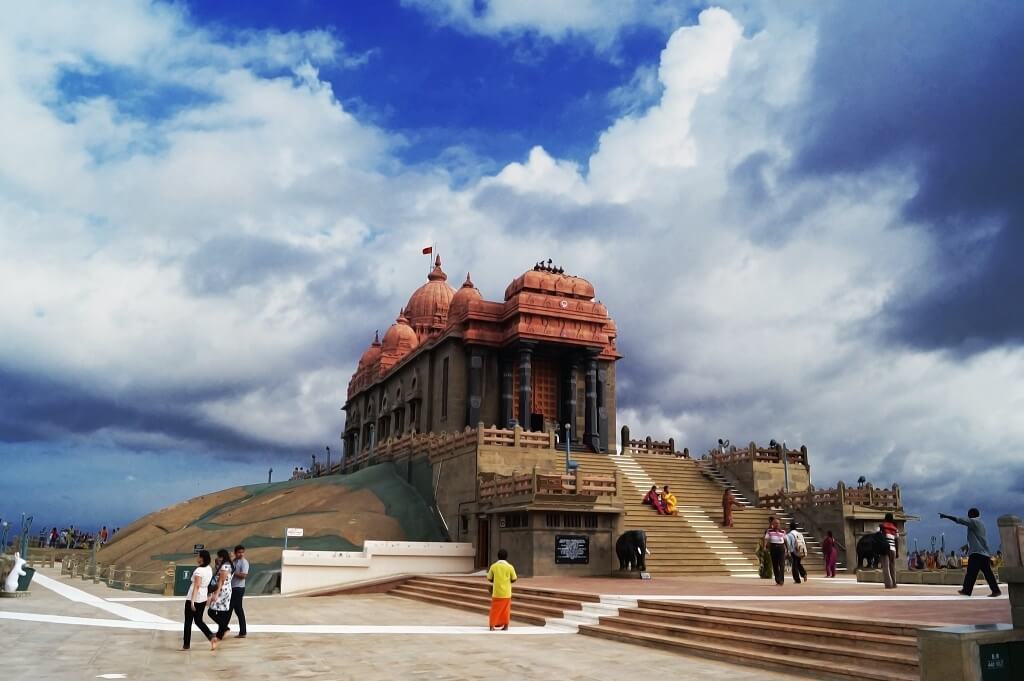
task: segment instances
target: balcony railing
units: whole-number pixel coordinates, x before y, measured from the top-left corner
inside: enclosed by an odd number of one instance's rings
[[[787,493],[780,491],[774,494],[761,496],[760,500],[762,505],[773,508],[800,509],[820,506],[849,504],[884,510],[902,510],[901,493],[898,485],[894,484],[891,489],[876,488],[869,483],[863,487],[850,488],[840,481],[835,488],[825,489],[811,488],[805,491],[795,491]]]
[[[499,498],[526,497],[535,497],[539,495],[570,495],[590,497],[615,496],[617,489],[617,477],[585,474],[578,471],[574,474],[542,473],[515,474],[508,476],[497,475],[481,480],[479,484],[479,493],[480,501],[493,501]]]

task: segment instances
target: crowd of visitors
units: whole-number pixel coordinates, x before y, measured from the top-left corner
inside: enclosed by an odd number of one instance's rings
[[[120,528],[109,529],[105,526],[95,532],[90,532],[74,525],[70,525],[62,529],[53,526],[50,530],[42,530],[34,541],[34,545],[43,548],[84,549],[91,549],[96,542],[101,547],[110,541],[113,536]]]

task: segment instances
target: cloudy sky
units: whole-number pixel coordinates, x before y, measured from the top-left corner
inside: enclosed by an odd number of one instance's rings
[[[544,256],[591,280],[620,328],[619,422],[702,452],[719,437],[808,445],[818,486],[866,475],[878,484],[902,483],[909,509],[927,518],[911,532],[923,538],[942,529],[933,514],[979,504],[988,518],[1020,508],[1024,488],[1024,191],[1024,6],[1019,3],[696,3],[662,0],[383,0],[374,3],[0,2],[0,517],[32,512],[42,523],[123,524],[143,512],[210,489],[286,474],[337,441],[346,382],[375,328],[386,328],[426,271],[420,248],[435,242],[454,281],[469,271],[486,296],[498,299],[508,281]]]

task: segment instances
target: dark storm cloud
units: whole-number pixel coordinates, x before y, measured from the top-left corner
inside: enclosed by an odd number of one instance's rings
[[[29,442],[62,441],[75,436],[90,435],[104,429],[115,429],[139,435],[162,435],[181,445],[188,444],[219,450],[242,452],[291,451],[279,445],[261,441],[223,426],[206,421],[200,416],[189,412],[187,408],[201,393],[190,392],[191,399],[174,399],[173,390],[157,395],[128,394],[114,398],[93,393],[78,386],[41,376],[14,371],[0,367],[0,442]],[[209,399],[239,390],[235,388],[218,388],[201,395]]]
[[[798,134],[804,139],[796,164],[799,172],[816,175],[852,174],[890,165],[915,168],[917,191],[904,207],[904,217],[929,229],[938,246],[939,260],[916,289],[904,291],[886,308],[886,321],[896,339],[922,348],[950,348],[964,353],[1024,341],[1024,269],[1019,262],[1024,245],[1024,110],[1024,4],[999,2],[939,3],[917,0],[898,3],[840,4],[822,20],[807,119],[800,122]]]
[[[318,258],[315,254],[278,241],[255,237],[242,236],[238,237],[217,237],[206,242],[184,260],[181,277],[186,287],[195,295],[219,295],[240,287],[259,283],[268,279],[301,272],[312,266]]]

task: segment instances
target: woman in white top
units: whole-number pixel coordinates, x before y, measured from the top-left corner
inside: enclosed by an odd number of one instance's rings
[[[230,555],[226,549],[220,549],[217,554],[217,580],[215,590],[211,591],[208,601],[210,618],[218,625],[218,631],[211,640],[211,649],[215,651],[219,642],[223,640],[227,631],[231,613],[232,575],[234,569]]]
[[[198,567],[193,571],[191,584],[186,599],[184,611],[185,615],[184,626],[184,638],[182,650],[190,650],[191,630],[193,621],[208,640],[213,639],[213,634],[203,620],[202,616],[208,597],[208,587],[212,578],[212,570],[210,566],[211,557],[208,551],[202,549],[196,557]]]

